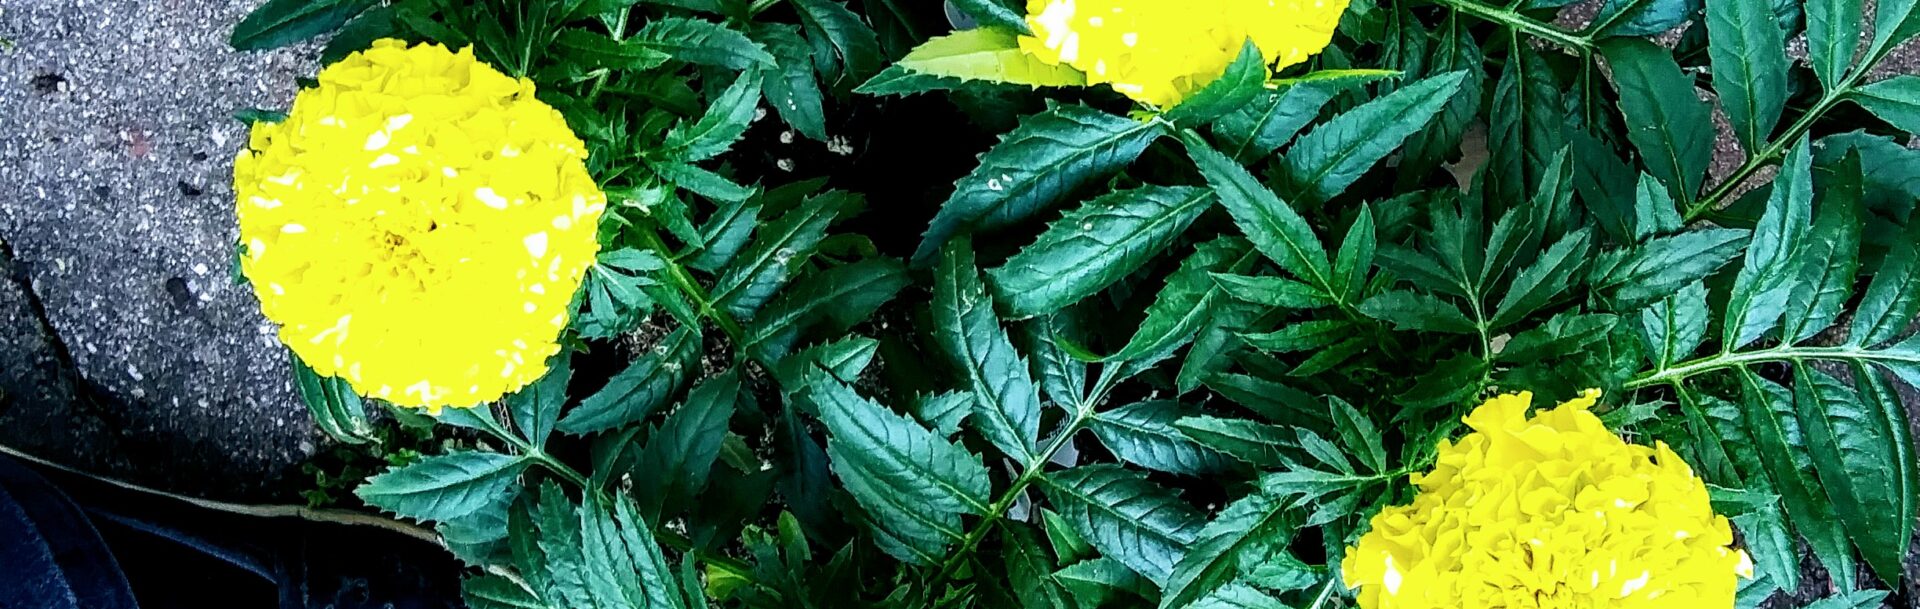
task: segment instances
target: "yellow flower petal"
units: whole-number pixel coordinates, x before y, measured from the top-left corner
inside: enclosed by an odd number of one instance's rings
[[[317,86],[300,92],[284,122],[256,124],[233,169],[241,240],[247,247],[241,265],[285,345],[320,374],[343,377],[360,393],[415,407],[469,406],[497,399],[541,377],[567,317],[570,300],[599,250],[595,234],[606,200],[585,169],[586,150],[557,111],[536,99],[532,82],[507,76],[474,58],[470,50],[383,39],[319,72]]]
[[[1385,508],[1341,561],[1341,575],[1363,609],[1516,608],[1731,608],[1739,576],[1752,578],[1752,563],[1744,552],[1730,548],[1733,538],[1726,518],[1713,513],[1704,483],[1662,442],[1651,448],[1626,442],[1608,430],[1590,410],[1600,396],[1591,389],[1574,400],[1528,418],[1530,393],[1495,396],[1463,419],[1474,430],[1457,442],[1441,441],[1435,469],[1412,478],[1419,489],[1412,504]]]

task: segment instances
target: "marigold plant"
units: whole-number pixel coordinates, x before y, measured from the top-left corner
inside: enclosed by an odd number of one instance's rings
[[[384,39],[320,71],[317,86],[300,92],[284,121],[255,123],[248,146],[235,161],[234,180],[244,255],[240,265],[285,344],[320,375],[344,377],[358,393],[416,407],[468,406],[496,399],[541,377],[567,320],[569,303],[599,248],[594,235],[606,200],[584,168],[585,148],[557,111],[536,99],[531,81],[512,78],[475,59],[470,50]]]
[[[1712,511],[1706,486],[1663,441],[1652,447],[1625,442],[1590,411],[1600,393],[1591,389],[1578,398],[1529,418],[1532,393],[1507,394],[1486,401],[1463,420],[1474,430],[1456,443],[1442,440],[1433,470],[1412,477],[1419,491],[1411,505],[1389,507],[1371,519],[1371,528],[1341,562],[1342,577],[1366,609],[1469,607],[1732,607],[1737,574],[1752,578],[1752,565],[1744,551],[1729,548],[1733,540],[1728,520]]]
[[[1221,76],[1249,38],[1259,47],[1266,62],[1275,70],[1301,63],[1327,46],[1348,0],[1215,0],[1172,2],[1148,0],[1028,0],[1026,20],[1034,35],[1019,38],[1021,50],[1051,64],[1066,64],[1086,74],[1088,84],[1103,83],[1137,101],[1163,107],[1175,105]]]

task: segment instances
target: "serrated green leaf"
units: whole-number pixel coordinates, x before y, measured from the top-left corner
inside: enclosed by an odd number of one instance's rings
[[[1228,65],[1224,73],[1196,93],[1164,112],[1164,119],[1179,125],[1196,125],[1208,123],[1228,113],[1244,107],[1263,91],[1269,74],[1268,66],[1261,51],[1251,38],[1243,44],[1237,58]]]
[[[705,487],[741,392],[741,382],[736,373],[730,371],[710,378],[691,390],[682,404],[651,432],[630,473],[636,479],[632,492],[641,513],[654,520],[677,512],[664,511],[688,507],[693,497]]]
[[[1237,162],[1248,163],[1273,153],[1310,123],[1340,90],[1325,82],[1306,82],[1260,93],[1239,109],[1223,116],[1214,122],[1211,131],[1226,153]]]
[[[908,284],[905,266],[890,258],[874,258],[839,266],[805,277],[770,301],[756,316],[746,335],[747,348],[766,361],[776,360],[785,355],[802,331],[817,325],[824,325],[820,333],[829,335],[842,333],[870,315]]]
[[[1582,229],[1564,237],[1552,245],[1532,263],[1515,276],[1507,292],[1500,301],[1490,322],[1491,329],[1499,329],[1518,321],[1542,307],[1566,290],[1576,281],[1586,261],[1590,245],[1588,229]]]
[[[1908,133],[1920,133],[1920,76],[1900,75],[1855,89],[1849,98],[1881,119]]]
[[[1343,191],[1380,160],[1384,158],[1410,136],[1424,127],[1432,117],[1450,102],[1464,81],[1465,71],[1458,71],[1421,80],[1355,108],[1313,129],[1292,146],[1285,157],[1286,172],[1304,197],[1304,203],[1315,204],[1329,200]]]
[[[565,433],[576,435],[605,430],[642,420],[678,393],[697,364],[701,343],[699,333],[692,328],[682,328],[669,335],[619,373],[615,374],[602,389],[590,395],[558,422],[557,429]]]
[[[483,507],[495,496],[505,491],[526,465],[524,459],[514,455],[477,451],[461,451],[421,459],[405,466],[391,467],[354,490],[356,495],[374,507],[412,519],[443,521],[465,516]]]
[[[958,80],[962,82],[981,81],[1037,87],[1068,87],[1085,85],[1085,75],[1065,64],[1050,64],[1021,51],[1017,41],[1019,35],[1010,30],[996,27],[982,27],[935,37],[916,47],[888,70],[901,69],[913,74]],[[867,94],[882,92],[882,83],[897,81],[898,77],[883,73],[855,90]]]
[[[754,31],[755,38],[764,44],[775,60],[775,67],[763,70],[762,91],[768,103],[785,122],[801,135],[819,142],[828,141],[823,106],[823,94],[815,78],[810,47],[792,26],[764,25]]]
[[[1423,177],[1445,162],[1461,155],[1460,141],[1479,113],[1483,95],[1485,76],[1483,67],[1485,59],[1468,27],[1475,21],[1454,11],[1449,13],[1439,31],[1440,38],[1426,62],[1429,73],[1443,73],[1466,69],[1467,75],[1464,84],[1442,110],[1439,116],[1409,139],[1399,168],[1402,173],[1401,183],[1406,184],[1419,177]]]
[[[838,381],[817,377],[808,384],[808,397],[820,407],[822,419],[830,434],[827,451],[833,467],[847,489],[867,511],[877,529],[876,543],[890,554],[911,564],[933,565],[945,546],[962,539],[960,514],[985,514],[989,497],[988,473],[978,457],[910,420],[873,403]]]
[[[1127,361],[1170,352],[1192,340],[1224,295],[1211,279],[1212,273],[1245,271],[1255,261],[1256,255],[1242,243],[1232,238],[1221,238],[1200,245],[1168,279],[1146,312],[1146,316],[1125,346],[1115,353],[1104,357],[1081,358],[1096,361]]]
[[[1301,426],[1319,430],[1331,430],[1331,420],[1328,413],[1317,398],[1303,391],[1272,381],[1245,375],[1221,374],[1207,379],[1207,387],[1273,422],[1294,426]]]
[[[549,359],[546,373],[537,380],[502,399],[516,426],[533,447],[542,447],[553,430],[560,413],[567,400],[566,390],[571,377],[571,357],[564,351]]]
[[[1805,4],[1809,62],[1819,81],[1830,90],[1837,86],[1850,70],[1861,40],[1860,31],[1865,21],[1863,0],[1808,0]]]
[[[1001,0],[955,0],[952,5],[973,18],[981,25],[1003,28],[1010,30],[1017,34],[1032,35],[1023,15]]]
[[[1201,188],[1149,186],[1116,192],[1093,199],[1049,226],[1040,237],[1001,266],[987,271],[993,283],[995,297],[1014,319],[1054,312],[1093,294],[1132,273],[1171,244],[1212,202],[1212,193]]]
[[[739,184],[714,172],[686,163],[650,160],[646,163],[648,168],[665,180],[694,193],[719,201],[742,201],[753,195],[754,189]]]
[[[1207,378],[1219,373],[1232,364],[1231,358],[1243,345],[1240,335],[1252,325],[1262,313],[1257,306],[1241,302],[1218,300],[1214,309],[1200,329],[1187,351],[1175,376],[1175,389],[1180,396],[1199,388]]]
[[[1842,592],[1807,604],[1803,609],[1871,609],[1884,606],[1883,602],[1889,593],[1883,590],[1858,590]]]
[[[1706,228],[1653,239],[1634,249],[1608,253],[1622,257],[1618,265],[1595,264],[1592,270],[1600,274],[1588,277],[1596,292],[1611,296],[1617,310],[1632,310],[1675,294],[1681,289],[1710,275],[1740,252],[1749,237],[1746,230]]]
[[[1518,363],[1524,363],[1554,359],[1582,352],[1594,344],[1607,340],[1608,334],[1618,323],[1618,317],[1605,314],[1585,314],[1569,311],[1555,316],[1537,327],[1517,334],[1499,351],[1497,358],[1502,361]]]
[[[1040,404],[1027,364],[1015,349],[995,314],[993,304],[980,280],[969,241],[963,239],[945,248],[935,273],[933,316],[935,324],[934,337],[953,367],[960,371],[975,399],[972,421],[992,443],[1008,455],[1022,462],[1029,461],[1037,450]]]
[[[1880,416],[1878,409],[1864,404],[1860,395],[1837,379],[1813,367],[1797,365],[1792,399],[1808,451],[1826,496],[1832,500],[1833,509],[1869,566],[1886,582],[1899,581],[1913,525],[1912,514],[1902,512],[1901,477],[1911,475],[1915,465],[1898,461],[1903,452],[1894,445],[1896,438],[1888,420]]]
[[[1153,584],[1119,562],[1107,556],[1081,561],[1054,572],[1053,578],[1069,591],[1084,607],[1104,607],[1109,601],[1131,597],[1148,598],[1153,592]]]
[[[1063,105],[1023,119],[1018,127],[983,156],[978,167],[956,183],[956,189],[933,219],[913,257],[915,266],[925,266],[950,239],[970,229],[988,230],[1003,227],[1035,215],[1080,188],[1119,170],[1140,154],[1148,144],[1165,133],[1165,123],[1157,120],[1137,121],[1081,106]]]
[[[364,404],[361,398],[344,379],[337,377],[322,377],[297,356],[290,353],[288,359],[292,362],[294,384],[316,427],[337,441],[349,444],[362,444],[374,440],[373,428],[366,417]]]
[[[1633,241],[1643,242],[1658,236],[1669,235],[1681,231],[1684,222],[1670,193],[1657,179],[1646,173],[1641,173],[1635,189],[1633,213]]]
[[[737,70],[775,66],[775,59],[763,47],[740,32],[719,23],[697,19],[677,17],[653,19],[635,33],[631,40],[679,60],[695,64],[716,66]]]
[[[1222,470],[1226,463],[1221,455],[1195,442],[1174,427],[1181,414],[1178,402],[1170,400],[1155,400],[1141,402],[1095,414],[1088,427],[1114,455],[1121,460],[1144,468],[1172,473],[1198,476]]]
[[[239,51],[274,49],[304,41],[339,28],[354,16],[376,4],[373,0],[337,0],[321,2],[310,0],[270,0],[252,11],[234,27],[229,37],[229,44]]]
[[[1802,139],[1789,155],[1779,177],[1774,182],[1766,209],[1749,243],[1743,265],[1733,285],[1724,317],[1723,350],[1729,352],[1756,340],[1777,325],[1787,305],[1786,300],[1797,278],[1802,255],[1808,241],[1807,234],[1813,220],[1812,206],[1813,194],[1811,158],[1808,140]]]
[[[1342,293],[1333,288],[1331,268],[1326,251],[1311,227],[1299,213],[1275,195],[1236,162],[1214,150],[1194,132],[1186,131],[1181,137],[1195,163],[1235,222],[1261,252],[1296,277],[1327,294]]]
[[[1029,528],[1003,520],[1000,525],[1002,544],[1002,559],[1007,568],[1008,583],[1023,608],[1036,609],[1074,609],[1076,606],[1065,589],[1051,577],[1054,562]]]
[[[1855,346],[1870,347],[1886,342],[1900,335],[1920,311],[1920,245],[1908,238],[1890,249],[1880,267],[1872,273],[1872,280],[1855,309],[1848,336],[1848,343]]]
[[[1409,291],[1399,290],[1377,295],[1359,304],[1359,311],[1367,316],[1391,323],[1399,330],[1444,332],[1470,334],[1478,332],[1477,326],[1456,306],[1431,295]]]
[[[1284,548],[1299,525],[1298,514],[1288,510],[1288,503],[1258,492],[1232,502],[1219,515],[1200,530],[1190,548],[1177,565],[1163,587],[1161,609],[1179,609],[1229,584],[1236,579],[1243,568],[1264,557],[1273,546]]]
[[[1790,344],[1806,340],[1833,325],[1852,295],[1859,268],[1859,252],[1862,225],[1857,215],[1862,194],[1859,167],[1855,162],[1837,181],[1829,181],[1819,186],[1822,199],[1801,259],[1797,261],[1798,275],[1793,281],[1782,322],[1782,338]]]
[[[1683,74],[1668,51],[1648,41],[1637,39],[1613,39],[1599,46],[1611,68],[1620,96],[1619,105],[1628,125],[1627,138],[1640,153],[1649,172],[1667,186],[1676,199],[1691,203],[1700,190],[1713,152],[1713,126],[1709,105],[1698,97],[1691,78]]]
[[[1567,147],[1565,104],[1561,97],[1561,88],[1543,57],[1523,44],[1514,47],[1515,56],[1510,56],[1500,80],[1496,84],[1489,109],[1490,117],[1487,137],[1490,150],[1487,183],[1492,200],[1518,201],[1527,199],[1534,186],[1548,179],[1549,166],[1556,162],[1555,155]]]
[[[660,66],[673,57],[666,53],[636,42],[615,40],[603,34],[580,29],[564,29],[556,35],[552,43],[554,49],[570,59],[576,59],[590,66],[628,70],[645,70]]]
[[[710,159],[725,152],[743,136],[753,119],[760,102],[761,74],[757,72],[743,72],[730,86],[713,99],[703,116],[690,124],[683,122],[667,132],[660,154],[677,161],[690,163]]]
[[[797,393],[804,389],[809,377],[817,371],[823,371],[844,382],[853,383],[871,362],[879,349],[879,341],[861,336],[850,336],[833,342],[807,347],[781,359],[770,370],[787,395]]]
[[[911,402],[909,409],[919,421],[928,426],[940,437],[950,438],[957,432],[965,419],[972,411],[975,398],[970,392],[957,391],[933,395],[925,395],[915,396]]]
[[[700,236],[695,250],[689,253],[685,263],[687,267],[708,272],[715,272],[725,267],[749,243],[762,206],[744,197],[737,200],[723,202],[698,230]]]
[[[1634,235],[1633,211],[1636,204],[1635,173],[1611,148],[1584,130],[1574,129],[1567,132],[1572,154],[1575,186],[1581,201],[1603,231],[1615,242],[1637,241],[1638,237]]]
[[[1367,415],[1338,397],[1328,396],[1328,401],[1337,432],[1345,449],[1358,457],[1361,464],[1374,472],[1387,472],[1387,457],[1381,434]]]
[[[885,58],[874,30],[842,3],[832,0],[793,0],[792,4],[815,50],[814,60],[817,70],[825,80],[833,81],[843,75],[847,81],[858,82],[879,71],[881,63]]]
[[[1741,408],[1743,422],[1775,491],[1780,494],[1790,520],[1812,548],[1816,557],[1838,578],[1850,580],[1853,571],[1852,554],[1832,503],[1814,480],[1815,465],[1808,453],[1807,438],[1796,417],[1793,397],[1789,391],[1745,368],[1735,371],[1742,390]]]
[[[812,256],[817,245],[825,238],[827,228],[842,211],[845,198],[834,193],[826,193],[809,199],[799,207],[762,226],[753,240],[715,284],[712,301],[739,319],[754,319],[761,307],[792,278],[793,272]]]
[[[1377,247],[1377,238],[1371,205],[1363,204],[1343,240],[1335,258],[1332,277],[1334,286],[1344,292],[1335,299],[1343,302],[1357,301],[1373,268]]]
[[[1038,379],[1045,395],[1057,405],[1070,411],[1077,411],[1087,397],[1087,365],[1069,354],[1061,344],[1061,340],[1078,340],[1083,337],[1076,313],[1070,309],[1055,314],[1034,319],[1024,324],[1027,352],[1031,359],[1034,377]]]
[[[498,575],[481,575],[466,577],[461,583],[462,598],[470,609],[550,609],[550,606],[544,603],[532,593],[514,581]]]
[[[1912,0],[1887,0],[1877,3],[1873,28],[1874,35],[1865,56],[1870,59],[1880,58],[1884,52],[1920,33],[1920,1]],[[1854,30],[1859,32],[1858,21]]]
[[[1609,0],[1601,6],[1593,26],[1607,25],[1598,32],[1600,36],[1651,36],[1664,33],[1684,23],[1702,8],[1702,0]]]
[[[1257,588],[1246,584],[1233,582],[1215,589],[1186,606],[1190,609],[1288,609],[1287,605]]]
[[[1271,332],[1243,334],[1242,338],[1248,345],[1257,349],[1278,353],[1293,353],[1320,349],[1347,339],[1356,331],[1354,325],[1346,319],[1331,320],[1306,320],[1293,322]]]
[[[1263,469],[1277,468],[1287,463],[1287,455],[1298,448],[1286,428],[1240,419],[1190,416],[1181,418],[1173,424],[1179,432],[1196,442],[1215,451]]]
[[[1708,0],[1706,4],[1706,25],[1710,43],[1707,48],[1712,61],[1714,88],[1736,136],[1748,151],[1757,151],[1765,146],[1784,109],[1788,92],[1787,74],[1789,63],[1784,33],[1771,8],[1764,3],[1745,0]]]
[[[1216,272],[1212,277],[1215,283],[1229,296],[1237,300],[1269,307],[1292,309],[1311,309],[1332,306],[1334,302],[1327,295],[1303,283],[1287,278],[1275,276],[1250,276]]]
[[[1165,581],[1204,523],[1199,514],[1170,491],[1147,480],[1144,474],[1112,465],[1089,465],[1052,473],[1041,478],[1046,493],[1055,509],[1077,532],[1105,555],[1118,561],[1156,583]]]

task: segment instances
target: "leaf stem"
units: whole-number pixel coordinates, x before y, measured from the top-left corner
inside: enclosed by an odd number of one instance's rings
[[[744,329],[728,313],[715,307],[710,295],[702,288],[679,262],[671,257],[671,253],[658,233],[650,226],[643,226],[638,230],[646,245],[658,253],[667,266],[669,278],[681,292],[694,302],[698,309],[699,314],[712,320],[733,343],[746,345]]]
[[[1514,10],[1486,5],[1472,0],[1430,0],[1435,4],[1449,7],[1485,20],[1495,22],[1511,28],[1577,51],[1584,55],[1591,52],[1594,44],[1590,36],[1570,32],[1526,16]]]
[[[1676,384],[1689,377],[1753,363],[1810,359],[1829,360],[1890,362],[1920,366],[1920,354],[1904,354],[1886,350],[1869,350],[1854,346],[1824,347],[1807,347],[1783,345],[1765,350],[1717,354],[1684,362],[1678,365],[1644,373],[1622,384],[1624,389],[1633,390],[1660,384]]]
[[[1092,417],[1098,405],[1104,401],[1118,378],[1125,362],[1112,362],[1104,366],[1093,390],[1044,449],[1025,464],[1022,472],[983,515],[983,520],[966,534],[960,546],[942,562],[941,567],[923,590],[924,595],[937,594],[964,557],[972,551],[1000,517],[1044,471],[1046,465],[1058,451],[1064,448]]]

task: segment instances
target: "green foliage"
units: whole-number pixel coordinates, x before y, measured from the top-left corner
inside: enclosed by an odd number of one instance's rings
[[[394,457],[356,492],[369,507],[432,524],[454,554],[479,568],[462,588],[472,607],[1347,607],[1338,562],[1382,507],[1411,501],[1410,475],[1433,467],[1437,442],[1460,435],[1461,416],[1493,394],[1527,390],[1555,402],[1598,387],[1601,419],[1636,443],[1666,442],[1706,481],[1760,574],[1741,584],[1741,607],[1801,585],[1803,544],[1835,587],[1816,607],[1872,606],[1898,586],[1920,504],[1920,465],[1898,383],[1920,383],[1920,230],[1912,225],[1920,162],[1905,140],[1920,128],[1920,79],[1869,80],[1889,49],[1920,31],[1920,3],[1882,0],[1871,38],[1860,44],[1860,0],[1611,0],[1579,31],[1553,19],[1566,0],[1356,3],[1328,51],[1275,77],[1248,44],[1221,76],[1172,108],[1138,108],[1074,70],[1020,52],[1026,17],[1002,0],[952,2],[983,27],[949,33],[941,6],[861,0],[413,0],[311,3],[271,1],[233,31],[237,48],[270,48],[341,30],[328,56],[383,35],[464,46],[507,72],[530,79],[587,144],[590,170],[610,198],[599,249],[546,377],[495,404],[394,417],[442,440],[418,458],[345,385],[299,365],[295,380],[319,427],[336,440]],[[755,163],[807,157],[785,145],[828,146],[827,176]],[[874,159],[864,146],[892,137],[925,158]],[[1715,115],[1724,115],[1737,149],[1715,159]],[[1786,42],[1805,35],[1809,70],[1795,69]]]

